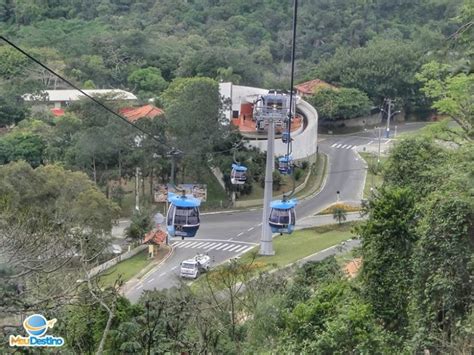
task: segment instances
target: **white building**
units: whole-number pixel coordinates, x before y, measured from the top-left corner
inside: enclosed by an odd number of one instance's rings
[[[38,94],[27,94],[23,95],[23,99],[28,102],[46,105],[49,107],[59,108],[67,106],[71,102],[77,101],[85,97],[80,91],[72,89],[74,90],[45,90]],[[128,101],[137,100],[137,98],[133,93],[118,89],[93,89],[89,90],[82,90],[87,94],[91,96],[100,96],[105,95],[113,97],[118,100],[126,100]]]

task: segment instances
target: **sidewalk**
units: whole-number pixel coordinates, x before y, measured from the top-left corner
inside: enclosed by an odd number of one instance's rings
[[[296,230],[314,227],[317,226],[335,224],[337,223],[332,214],[326,214],[328,215],[323,215],[309,216],[299,220],[296,226]],[[345,222],[357,221],[366,219],[366,216],[362,217],[359,212],[350,212],[347,213]]]

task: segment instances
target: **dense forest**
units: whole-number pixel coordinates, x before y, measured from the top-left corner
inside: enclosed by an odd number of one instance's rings
[[[9,38],[25,48],[29,49],[55,69],[84,87],[111,88],[125,88],[138,93],[144,98],[155,97],[176,77],[202,76],[248,85],[282,88],[289,88],[289,64],[291,53],[292,2],[269,0],[223,0],[133,1],[129,0],[67,1],[40,0],[30,1],[1,0],[0,5],[0,30]],[[419,86],[414,77],[421,65],[444,55],[447,50],[454,61],[461,60],[453,36],[460,27],[469,21],[468,0],[463,13],[461,0],[433,0],[411,1],[312,0],[301,1],[299,7],[296,60],[297,80],[311,79],[317,77],[341,85],[359,89],[367,93],[377,106],[384,97],[398,98],[403,106],[410,109],[427,108],[418,91]],[[1,47],[0,57],[9,59],[4,64],[18,60],[18,73],[22,72],[21,65],[27,65],[6,47]],[[55,80],[42,80],[50,88],[65,85]]]
[[[102,287],[99,278],[87,277],[89,268],[96,265],[109,241],[105,237],[119,214],[123,192],[115,183],[132,178],[139,168],[144,177],[169,182],[172,152],[183,152],[177,161],[177,180],[185,181],[187,177],[204,178],[212,165],[228,168],[232,160],[232,149],[242,138],[228,125],[222,124],[222,104],[218,89],[219,80],[271,88],[289,88],[290,76],[292,1],[262,0],[0,0],[0,33],[82,88],[122,88],[136,93],[143,102],[153,99],[166,113],[159,120],[141,120],[136,126],[150,133],[137,140],[137,131],[85,99],[71,105],[59,119],[46,112],[35,112],[22,101],[22,94],[68,86],[0,40],[0,278],[1,352],[13,352],[5,339],[19,331],[15,316],[36,312],[61,320],[54,331],[66,340],[65,353],[90,354],[222,353],[229,354],[279,353],[338,354],[470,354],[473,350],[473,279],[474,221],[473,190],[474,4],[472,0],[300,0],[296,58],[296,82],[318,78],[340,87],[339,91],[324,91],[310,99],[324,118],[346,119],[358,116],[391,97],[399,108],[420,118],[432,110],[455,121],[437,123],[399,141],[383,164],[375,167],[384,182],[362,205],[366,220],[353,228],[362,245],[350,255],[363,260],[357,277],[347,277],[336,258],[270,273],[259,273],[255,264],[233,260],[203,277],[201,286],[146,292],[135,305],[120,294],[121,279],[112,287]],[[261,181],[263,156],[254,151],[246,153],[250,181]],[[125,104],[103,96],[99,99],[118,113]]]

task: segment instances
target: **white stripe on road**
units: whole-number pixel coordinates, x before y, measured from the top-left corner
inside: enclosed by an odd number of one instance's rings
[[[229,251],[233,251],[241,247],[239,246],[241,245],[235,245],[235,246],[227,250]]]
[[[336,144],[338,145],[334,148],[339,148],[343,145],[341,144]]]
[[[390,139],[389,139],[385,142],[383,143],[386,144],[390,142],[392,140]]]
[[[373,143],[373,141],[370,141],[370,142],[366,144],[369,145]]]
[[[216,248],[215,250],[219,250],[228,245],[229,244],[224,243],[224,244]]]
[[[185,247],[193,242],[185,242],[182,244],[178,246],[181,247]]]
[[[247,248],[239,252],[242,254],[249,251],[255,247],[253,246],[249,247],[247,247]]]
[[[341,145],[341,149],[343,149],[347,147],[347,145],[345,143],[342,147]]]
[[[194,242],[190,243],[190,244],[185,247],[187,248],[193,248],[198,244],[200,243],[197,242]]]
[[[348,145],[349,146],[345,149],[350,149],[356,146]]]
[[[144,286],[141,284],[137,286],[137,289],[142,288]]]
[[[214,243],[207,242],[203,244],[203,246],[202,244],[200,248],[206,248],[213,244]]]
[[[183,244],[184,243],[186,242],[180,241],[179,242],[175,242],[172,244],[175,248],[176,247]]]
[[[149,283],[155,280],[153,279],[155,278],[151,278],[151,279],[147,281]]]
[[[167,272],[163,272],[158,276],[160,277],[164,276],[166,273]]]
[[[236,236],[239,237],[243,235],[245,233],[243,232],[240,233]]]
[[[207,249],[207,251],[209,251],[213,249],[218,247],[219,246],[223,244],[221,243],[214,243],[216,244],[210,243],[213,244],[210,248]]]
[[[338,143],[333,143],[335,144],[331,145],[331,147],[335,147],[337,144]]]
[[[248,229],[247,232],[253,231],[252,230],[256,227],[252,227]]]
[[[231,244],[227,246],[223,248],[222,247],[222,251],[224,251],[228,249],[233,247],[235,245]]]
[[[237,253],[243,250],[249,246],[244,245],[244,246],[239,245],[239,248],[233,251]]]
[[[200,242],[202,243],[198,243],[198,244],[193,247],[195,248],[201,248],[202,246],[203,245],[207,243],[204,242]]]

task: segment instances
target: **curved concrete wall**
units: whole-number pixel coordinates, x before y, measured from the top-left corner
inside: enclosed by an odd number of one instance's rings
[[[318,115],[316,109],[304,100],[300,100],[297,104],[297,109],[305,115],[307,119],[307,126],[305,130],[299,134],[293,136],[292,149],[292,157],[296,160],[308,159],[315,161],[316,157],[315,154],[317,151],[317,143]],[[286,154],[287,146],[279,139],[275,139],[275,156],[282,156]],[[255,147],[262,151],[266,151],[267,144],[266,140],[254,141],[248,141],[246,145],[249,147]]]

